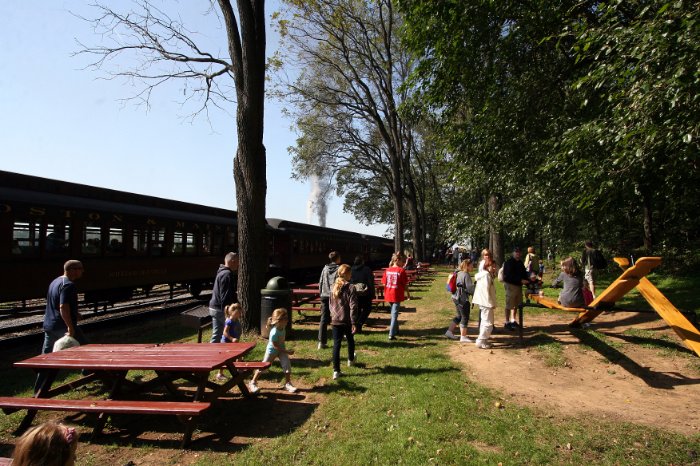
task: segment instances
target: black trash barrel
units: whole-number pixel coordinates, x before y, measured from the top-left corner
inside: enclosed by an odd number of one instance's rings
[[[261,306],[261,335],[265,338],[269,338],[269,330],[267,327],[267,319],[271,317],[274,310],[281,307],[287,310],[289,320],[286,330],[286,339],[290,339],[291,335],[291,292],[286,278],[277,275],[269,280],[265,288],[261,290],[262,299]]]

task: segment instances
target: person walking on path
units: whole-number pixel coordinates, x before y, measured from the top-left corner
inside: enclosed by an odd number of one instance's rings
[[[355,257],[351,272],[351,283],[356,284],[363,283],[366,287],[366,291],[362,294],[357,294],[359,313],[359,317],[356,326],[356,333],[360,333],[368,318],[371,312],[372,304],[375,294],[374,277],[372,271],[364,262],[361,256]]]
[[[321,312],[318,337],[318,348],[319,350],[327,347],[327,327],[330,321],[330,313],[329,300],[332,287],[335,282],[337,274],[337,270],[341,262],[341,257],[338,252],[334,251],[329,253],[329,263],[323,267],[319,280],[319,291],[321,303]]]
[[[286,308],[278,308],[273,311],[272,316],[267,319],[267,328],[270,329],[269,339],[263,362],[272,362],[279,357],[281,367],[284,370],[285,382],[284,388],[287,392],[294,393],[298,390],[291,382],[291,364],[289,359],[289,355],[293,355],[294,351],[286,348],[285,340],[286,338],[286,329],[288,322],[288,314]],[[256,370],[248,386],[250,392],[254,394],[259,392],[257,381],[261,373],[261,370]]]
[[[448,329],[445,333],[445,336],[450,339],[459,340],[464,343],[474,343],[467,335],[468,324],[470,313],[469,295],[474,293],[475,286],[471,278],[470,273],[473,269],[473,265],[471,259],[467,258],[460,263],[459,271],[456,278],[457,289],[452,296],[452,300],[455,305],[457,313],[451,322]],[[458,338],[454,333],[458,324],[460,328],[460,335]]]
[[[239,264],[239,259],[237,254],[233,252],[228,252],[224,259],[224,264],[220,265],[215,278],[212,294],[209,304],[209,313],[212,318],[212,335],[210,341],[212,343],[217,343],[221,342],[225,321],[224,310],[228,305],[237,301],[237,272]]]
[[[503,264],[503,277],[505,292],[505,319],[504,328],[511,331],[517,330],[519,325],[516,319],[518,306],[523,303],[522,286],[528,284],[530,278],[521,259],[521,251],[519,247],[515,247],[512,256]]]
[[[491,347],[488,341],[492,332],[494,324],[494,310],[496,306],[496,294],[494,282],[497,272],[497,268],[490,250],[484,249],[482,252],[482,260],[478,271],[475,276],[476,284],[472,303],[479,306],[481,319],[479,330],[479,335],[475,343],[476,347],[482,349],[487,349]]]
[[[343,338],[347,338],[348,348],[348,358],[347,363],[349,368],[354,365],[355,357],[355,348],[354,335],[356,332],[356,324],[358,317],[358,301],[354,286],[350,283],[351,275],[351,270],[350,266],[346,264],[341,264],[338,269],[336,280],[331,291],[330,302],[331,323],[334,343],[333,348],[333,379],[337,379],[342,375],[340,367],[340,351]]]
[[[74,282],[82,277],[84,272],[83,264],[77,260],[69,260],[64,263],[64,273],[52,281],[48,289],[45,312],[43,321],[44,341],[42,348],[42,354],[52,353],[55,342],[65,335],[75,338],[81,345],[89,343],[78,323],[80,316],[78,309],[78,292]],[[34,388],[35,394],[41,389],[48,377],[48,371],[39,371]]]
[[[382,283],[384,286],[384,297],[385,301],[390,303],[391,307],[391,319],[389,331],[389,340],[395,340],[399,332],[398,316],[399,316],[400,305],[406,298],[410,298],[406,289],[408,282],[407,275],[403,267],[405,262],[404,256],[400,253],[394,253],[390,263],[390,267],[386,269],[382,277]]]

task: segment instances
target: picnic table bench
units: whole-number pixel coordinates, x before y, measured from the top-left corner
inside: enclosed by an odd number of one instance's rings
[[[250,395],[242,378],[252,370],[269,368],[270,363],[239,361],[243,356],[252,350],[254,343],[201,344],[91,344],[37,356],[14,363],[15,367],[24,367],[39,371],[49,371],[48,376],[33,398],[13,397],[0,397],[0,407],[7,413],[27,408],[27,414],[17,430],[19,434],[30,425],[38,410],[71,411],[97,413],[98,419],[92,434],[97,436],[103,428],[109,414],[169,414],[178,416],[185,424],[182,446],[190,444],[195,419],[222,395],[236,385],[245,396]],[[98,378],[112,386],[107,400],[72,400],[53,398],[58,395],[68,392]],[[92,373],[55,388],[51,388],[59,369],[83,369]],[[179,401],[130,399],[159,387],[164,387],[167,393]],[[127,375],[131,370],[154,371],[157,377],[143,382],[128,380]],[[221,385],[208,380],[211,370],[226,368],[232,377]],[[196,387],[194,394],[182,390],[173,383],[180,378],[194,383]]]

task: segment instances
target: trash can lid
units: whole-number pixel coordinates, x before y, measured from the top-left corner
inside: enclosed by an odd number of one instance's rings
[[[275,291],[288,290],[289,288],[287,279],[281,276],[277,276],[272,278],[268,281],[265,290]]]

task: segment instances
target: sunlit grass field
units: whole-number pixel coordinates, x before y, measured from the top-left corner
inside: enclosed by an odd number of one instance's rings
[[[293,381],[313,394],[314,402],[304,407],[303,415],[285,431],[250,442],[246,446],[227,452],[220,444],[211,449],[201,442],[192,444],[194,453],[173,452],[167,463],[210,465],[283,463],[288,464],[346,465],[351,464],[511,464],[696,464],[700,457],[700,435],[684,436],[657,428],[600,420],[590,416],[583,418],[564,418],[553,413],[502,403],[502,393],[486,388],[447,356],[448,342],[443,336],[446,324],[454,312],[444,290],[445,270],[432,281],[412,293],[417,298],[407,302],[399,340],[389,341],[385,330],[374,329],[357,336],[357,366],[349,368],[343,367],[344,378],[332,381],[331,350],[316,350],[317,321],[314,313],[304,320],[294,314],[294,339],[288,344],[297,351],[292,358]],[[145,326],[137,332],[121,332],[103,336],[102,341],[193,341],[197,337],[174,321]],[[81,455],[78,464],[125,464],[141,455],[153,454],[154,446],[104,444]],[[1,376],[2,395],[29,395],[33,376],[10,367],[10,361],[3,357]],[[676,292],[681,306],[698,306],[683,290],[698,285],[698,280],[660,277],[652,279],[676,303]],[[546,363],[555,366],[564,364],[561,348],[545,334],[537,334],[529,344],[545,355]],[[21,414],[0,417],[2,444],[0,455],[9,456],[14,439],[11,431],[18,425]],[[263,387],[277,384],[284,379],[277,363],[261,379]],[[267,418],[262,408],[259,417],[252,420],[270,427],[276,420]],[[264,345],[260,342],[249,359],[261,359]],[[388,312],[373,314],[383,326],[388,323]],[[225,404],[232,411],[225,416],[236,419],[235,402]],[[420,318],[410,319],[413,309]],[[591,338],[602,338],[591,331]],[[502,287],[497,287],[502,302]],[[347,355],[345,346],[340,355]]]

